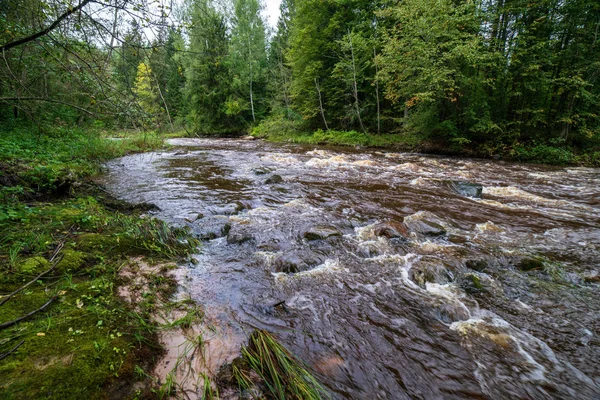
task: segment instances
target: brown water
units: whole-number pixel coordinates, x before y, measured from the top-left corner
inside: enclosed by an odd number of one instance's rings
[[[269,330],[316,371],[334,398],[373,399],[445,399],[464,398],[599,399],[600,391],[600,286],[592,275],[600,269],[600,169],[542,167],[486,161],[341,149],[268,144],[256,141],[205,139],[174,139],[170,151],[134,155],[111,161],[105,183],[109,190],[127,201],[155,203],[161,210],[155,216],[185,226],[206,237],[211,230],[218,236],[225,223],[231,227],[228,235],[205,241],[201,254],[183,270],[185,290],[207,310],[207,316],[215,325],[215,344],[226,336],[228,353],[235,352],[254,328]],[[457,192],[449,181],[469,181],[483,185],[483,199],[469,198]],[[406,221],[407,237],[387,238],[378,224]],[[307,240],[304,233],[318,227],[333,235],[325,239]],[[543,260],[530,271],[522,271],[523,260],[533,257]],[[274,173],[282,177],[282,182],[265,183]]]

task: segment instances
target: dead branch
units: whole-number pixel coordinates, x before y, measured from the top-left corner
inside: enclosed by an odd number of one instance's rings
[[[13,348],[7,352],[0,354],[0,360],[1,360],[7,357],[16,351],[20,346],[24,344],[24,340],[23,340]]]
[[[32,284],[38,281],[40,278],[54,270],[57,264],[62,260],[62,256],[55,261],[54,261],[51,267],[47,270],[41,273],[33,279],[27,283],[11,293],[4,297],[0,301],[0,307],[4,304],[17,294]],[[63,247],[61,243],[58,247],[58,250]],[[54,257],[54,255],[51,259],[51,262]],[[56,253],[59,251],[55,251],[55,255]]]
[[[90,115],[94,115],[93,113],[86,109],[76,105],[58,100],[50,99],[46,98],[32,97],[3,97],[5,98],[0,98],[0,102],[24,101],[38,101],[47,102],[65,105],[76,109],[86,113]]]
[[[57,294],[49,300],[43,305],[39,308],[21,317],[14,320],[10,321],[0,324],[0,330],[2,330],[14,325],[32,316],[48,307],[52,302],[58,298]]]

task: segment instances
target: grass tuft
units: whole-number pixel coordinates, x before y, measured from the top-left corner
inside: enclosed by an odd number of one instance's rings
[[[249,345],[241,351],[248,366],[263,379],[271,395],[278,400],[294,399],[299,400],[313,400],[330,398],[327,392],[309,371],[307,366],[295,358],[284,346],[277,342],[274,337],[264,330],[258,330],[251,335]],[[242,390],[249,387],[251,381],[249,375],[240,368],[234,368],[234,374]]]

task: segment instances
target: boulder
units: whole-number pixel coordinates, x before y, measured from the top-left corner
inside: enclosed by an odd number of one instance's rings
[[[265,182],[265,184],[276,184],[281,183],[283,182],[283,178],[280,175],[276,174],[272,174]]]
[[[467,197],[476,198],[482,198],[482,194],[483,186],[480,184],[464,181],[449,181],[445,184],[457,194]]]
[[[309,241],[326,239],[330,237],[338,236],[342,236],[342,233],[334,227],[321,225],[319,226],[315,226],[310,229],[303,234],[304,238]]]
[[[427,282],[431,283],[446,284],[453,280],[453,274],[441,263],[426,262],[420,264],[414,265],[408,272],[409,277],[413,282],[422,287],[425,287]]]
[[[442,220],[433,213],[425,211],[421,211],[404,218],[404,225],[411,231],[428,236],[438,236],[445,235],[447,231]]]
[[[234,225],[230,230],[227,235],[227,242],[231,244],[239,244],[254,240],[254,236],[250,233],[248,227],[243,225]]]
[[[409,237],[409,233],[405,225],[402,223],[392,221],[388,222],[376,224],[373,228],[374,235],[379,236],[385,237],[389,239],[396,238],[400,238],[405,239]]]
[[[194,227],[194,231],[198,236],[199,239],[204,240],[210,240],[222,237],[227,235],[231,229],[231,225],[228,218],[224,216],[211,216],[203,219]]]

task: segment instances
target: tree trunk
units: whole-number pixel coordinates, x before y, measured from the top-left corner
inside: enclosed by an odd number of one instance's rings
[[[329,131],[329,129],[325,116],[322,101],[321,93],[317,78],[314,79],[314,80],[316,88],[318,93],[320,110],[322,118],[324,122],[326,129],[327,130]]]
[[[366,134],[366,131],[363,125],[362,120],[360,114],[359,102],[358,98],[357,85],[356,71],[355,60],[353,49],[353,44],[351,35],[349,30],[348,34],[350,45],[352,62],[353,78],[353,88],[355,101],[355,105],[357,117],[362,131]]]

